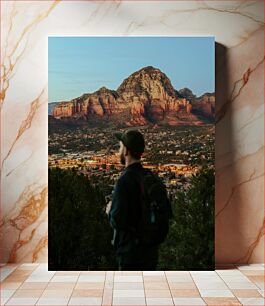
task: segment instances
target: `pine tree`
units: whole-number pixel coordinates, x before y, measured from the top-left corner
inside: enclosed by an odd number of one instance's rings
[[[191,185],[187,191],[178,191],[176,195],[176,199],[172,204],[174,217],[171,222],[169,234],[167,240],[161,245],[160,252],[159,269],[164,270],[205,270],[214,269],[214,196],[215,198],[214,186],[215,178],[213,169],[204,167],[202,170],[191,178]]]
[[[62,170],[58,168],[49,169],[48,215],[48,247],[49,269],[56,270],[115,270],[115,260],[114,251],[111,243],[112,235],[112,231],[105,213],[105,202],[103,192],[97,187],[93,187],[88,180],[83,174],[78,174],[75,169],[69,170]]]

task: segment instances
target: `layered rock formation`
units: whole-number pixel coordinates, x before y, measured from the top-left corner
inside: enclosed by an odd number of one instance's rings
[[[202,124],[209,121],[213,121],[214,107],[214,94],[206,94],[197,99],[188,88],[179,92],[174,89],[169,78],[162,72],[158,69],[150,66],[141,69],[135,72],[122,82],[116,91],[108,89],[104,87],[93,93],[88,93],[70,101],[58,103],[53,109],[52,114],[55,118],[65,120],[75,121],[94,122],[95,117],[97,119],[101,118],[116,123],[128,125],[144,125],[149,123],[168,124],[172,125],[185,124]]]

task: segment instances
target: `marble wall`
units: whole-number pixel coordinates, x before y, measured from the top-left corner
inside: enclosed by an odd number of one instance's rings
[[[0,262],[47,262],[47,226],[48,209],[47,196],[48,124],[47,120],[48,84],[47,76],[48,50],[48,36],[95,36],[102,35],[131,36],[146,35],[186,36],[214,35],[216,39],[216,90],[217,94],[216,137],[216,220],[215,235],[217,263],[264,263],[264,133],[263,129],[264,117],[263,99],[264,95],[264,1],[58,1],[1,1],[1,224],[1,239]]]

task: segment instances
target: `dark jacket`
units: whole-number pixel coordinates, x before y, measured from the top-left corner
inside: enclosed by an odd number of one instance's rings
[[[135,230],[137,229],[140,218],[139,214],[141,213],[140,188],[139,182],[135,176],[135,172],[140,173],[144,170],[140,162],[132,164],[125,168],[122,174],[117,181],[115,185],[112,197],[112,205],[109,214],[109,222],[114,230],[113,243],[114,246],[118,255],[123,257],[124,261],[131,262],[140,262],[146,260],[151,260],[152,256],[157,256],[156,251],[158,247],[148,248],[137,244]]]

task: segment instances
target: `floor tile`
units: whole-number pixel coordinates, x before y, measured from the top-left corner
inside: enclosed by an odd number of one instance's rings
[[[264,298],[238,298],[240,302],[244,305],[262,305],[264,306]]]
[[[72,297],[102,297],[103,295],[103,289],[74,289],[72,293]]]
[[[17,267],[18,266],[13,266],[9,267],[6,266],[2,267],[0,269],[0,280],[2,281],[8,277]]]
[[[115,276],[142,276],[143,274],[143,272],[141,271],[115,271]]]
[[[42,294],[43,290],[41,289],[20,289],[16,291],[12,297],[15,298],[39,298]]]
[[[0,300],[0,305],[2,305],[6,304],[9,299],[8,297],[2,297],[1,295]]]
[[[228,269],[224,270],[216,270],[216,272],[217,274],[222,276],[223,275],[241,276],[245,274],[243,273],[246,271],[241,271],[237,269]]]
[[[190,297],[200,297],[200,294],[198,290],[196,289],[171,289],[171,291],[172,297],[176,297],[177,299],[177,297],[181,298]]]
[[[252,276],[250,275],[246,277],[249,281],[254,282],[264,282],[264,276],[258,275],[252,275]]]
[[[165,272],[163,271],[143,271],[143,276],[165,276]]]
[[[23,283],[13,282],[7,282],[3,281],[0,285],[1,289],[7,289],[11,290],[14,289],[14,290],[19,288],[22,284]]]
[[[167,276],[167,281],[171,283],[172,282],[192,282],[193,280],[191,276],[187,275],[182,275],[184,276]]]
[[[206,305],[206,304],[203,300],[202,298],[194,297],[196,298],[192,298],[188,297],[190,298],[173,298],[174,302],[174,305],[182,305],[180,306],[187,305]]]
[[[147,289],[154,289],[158,290],[163,289],[169,289],[168,283],[166,282],[146,282],[148,283],[144,283],[144,288]]]
[[[76,298],[74,297],[69,300],[68,305],[79,305],[77,306],[84,305],[91,305],[95,306],[103,304],[102,303],[102,298],[86,297],[80,298]]]
[[[169,298],[171,297],[171,293],[170,290],[166,289],[168,290],[157,290],[145,289],[145,294],[146,298],[153,298],[158,297],[165,298]]]
[[[257,291],[259,290],[251,289],[234,289],[232,290],[231,290],[236,297],[250,297],[248,298],[255,297],[262,297],[261,292]]]
[[[37,289],[44,290],[47,286],[50,283],[46,282],[25,282],[18,288],[21,289],[29,289],[33,290]]]
[[[77,281],[78,277],[79,276],[73,275],[71,276],[54,276],[51,280],[51,282],[73,282]]]
[[[216,274],[216,272],[214,271],[190,271],[190,273],[193,277],[193,275],[204,276],[215,276]]]
[[[245,276],[235,276],[227,275],[223,275],[220,277],[224,280],[222,281],[229,282],[250,282],[249,278]]]
[[[151,306],[162,305],[170,306],[171,305],[173,306],[174,304],[174,303],[172,299],[173,298],[146,298],[146,304]]]
[[[20,275],[28,276],[33,273],[34,270],[32,269],[23,269],[20,267],[17,268],[17,269],[10,274],[10,276],[15,276],[17,275],[22,276]]]
[[[264,269],[263,271],[261,270],[243,270],[240,272],[246,276],[263,276],[264,278],[265,274]]]
[[[227,283],[221,282],[195,282],[195,283],[199,290],[200,289],[209,289],[224,290],[228,289],[227,285],[225,284]]]
[[[256,282],[254,283],[259,289],[264,290],[265,284],[264,282]]]
[[[144,289],[144,284],[143,282],[135,283],[127,283],[115,282],[113,283],[113,287],[116,291],[116,289],[120,289],[127,290],[125,289],[134,290]]]
[[[5,278],[5,282],[19,282],[21,283],[25,281],[28,277],[29,276],[21,275],[13,275],[11,274]]]
[[[135,306],[136,305],[138,306],[142,305],[146,305],[146,303],[145,298],[137,297],[129,297],[131,298],[123,297],[113,297],[113,305],[120,305],[124,306],[127,305],[131,305]]]
[[[38,275],[31,275],[24,281],[27,282],[48,282],[52,279],[53,275],[42,275],[44,276]]]
[[[104,276],[108,273],[114,273],[114,271],[80,271],[80,275],[98,275],[96,276],[102,275]]]
[[[241,304],[237,298],[221,297],[205,297],[203,298],[207,305],[217,306],[224,305],[226,306],[229,305],[241,305]]]
[[[78,276],[82,273],[79,271],[56,271],[54,275],[57,276]]]
[[[226,286],[227,285],[229,289],[259,289],[257,288],[259,287],[254,284],[250,282],[226,282]]]
[[[48,290],[71,290],[75,287],[77,283],[75,282],[69,282],[65,283],[61,282],[52,282],[48,283],[48,284],[45,289]]]
[[[258,292],[262,295],[260,296],[265,297],[264,292],[264,290],[258,290]]]
[[[80,275],[78,279],[78,282],[104,282],[105,280],[105,275]]]
[[[7,289],[3,289],[3,291],[1,288],[0,292],[0,296],[4,298],[9,298],[14,294],[16,290]]]
[[[207,289],[203,290],[199,290],[201,296],[204,297],[234,297],[233,293],[229,290],[214,290]]]
[[[264,270],[264,266],[263,266],[260,264],[253,264],[245,265],[247,264],[243,264],[241,265],[236,265],[236,267],[240,270]]]
[[[190,283],[186,282],[186,283],[175,282],[173,283],[169,283],[169,286],[171,290],[174,289],[197,289],[197,288],[194,282],[188,282]]]
[[[116,276],[115,274],[114,278],[114,282],[141,282],[143,281],[143,277],[141,276]]]
[[[80,283],[76,283],[75,289],[84,289],[82,290],[91,289],[103,289],[104,287],[104,283],[94,282],[78,282]]]
[[[104,305],[108,306],[112,305],[112,303],[113,291],[108,289],[104,289],[102,301],[102,306],[106,306]]]
[[[144,290],[128,290],[120,289],[116,290],[117,289],[113,290],[113,298],[120,297],[129,297],[127,298],[134,297],[143,297],[143,298],[145,297],[145,293]]]
[[[61,306],[68,305],[69,298],[40,298],[37,303],[36,305],[56,305]]]
[[[164,276],[159,275],[161,276],[159,276],[155,275],[153,276],[143,276],[143,281],[146,282],[166,282],[167,280],[168,279]]]
[[[44,290],[42,293],[41,298],[70,298],[72,291],[73,290]]]
[[[165,271],[165,273],[167,276],[171,276],[186,275],[190,275],[190,272],[188,271]]]
[[[7,301],[6,305],[14,305],[18,306],[23,305],[29,306],[34,305],[37,303],[38,298],[11,298]]]

